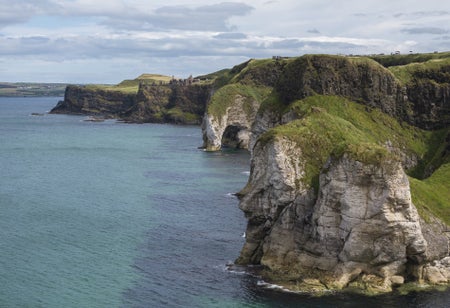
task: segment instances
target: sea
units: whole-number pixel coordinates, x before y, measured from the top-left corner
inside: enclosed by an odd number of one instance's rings
[[[61,97],[39,98],[0,98],[0,307],[291,307],[450,307],[450,291],[427,291],[403,295],[395,294],[372,297],[343,293],[318,297],[305,294],[290,293],[266,283],[248,269],[230,266],[237,257],[244,243],[246,220],[234,195],[245,185],[249,175],[250,157],[248,151],[227,149],[213,154],[198,149],[202,142],[200,127],[157,124],[127,124],[112,120],[92,122],[83,116],[47,114]]]

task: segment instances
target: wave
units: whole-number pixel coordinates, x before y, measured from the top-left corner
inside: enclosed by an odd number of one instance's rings
[[[280,285],[269,283],[263,280],[258,280],[257,282],[257,286],[266,289],[280,291],[288,293],[302,293],[300,292],[296,292],[288,289]]]
[[[225,265],[225,270],[230,273],[242,275],[250,275],[252,274],[247,271],[247,267],[237,265],[231,262],[230,262]]]
[[[229,198],[236,198],[236,193],[227,193],[225,196]]]

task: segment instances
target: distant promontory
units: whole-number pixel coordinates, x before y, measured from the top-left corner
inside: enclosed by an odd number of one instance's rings
[[[67,86],[64,97],[51,111],[53,113],[88,115],[103,118],[113,118],[132,123],[149,123],[200,124],[213,89],[213,83],[209,77],[178,79],[167,76],[151,74],[144,74],[133,80],[126,80],[117,85],[112,86],[98,85],[89,85],[81,86],[71,85]]]

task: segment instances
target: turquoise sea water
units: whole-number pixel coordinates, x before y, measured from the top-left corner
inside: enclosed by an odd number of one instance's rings
[[[370,298],[345,294],[316,298],[263,288],[258,283],[259,279],[250,275],[228,271],[225,266],[237,257],[244,241],[241,235],[245,229],[246,221],[231,193],[239,191],[246,183],[249,167],[249,154],[244,151],[228,151],[207,153],[197,149],[201,142],[200,127],[148,124],[142,125],[124,124],[113,121],[95,123],[83,121],[86,117],[44,114],[57,103],[58,98],[0,98],[0,307],[359,307],[363,304],[370,307],[446,307],[450,302],[450,292],[427,292],[405,296],[389,296]]]

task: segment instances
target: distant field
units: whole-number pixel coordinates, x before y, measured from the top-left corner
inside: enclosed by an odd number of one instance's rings
[[[64,96],[65,89],[68,84],[54,83],[14,83],[0,82],[0,96],[13,97],[22,97],[27,96],[27,97],[50,96]]]

